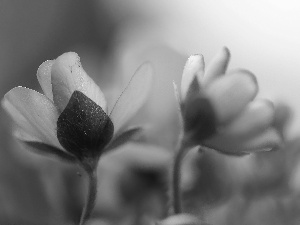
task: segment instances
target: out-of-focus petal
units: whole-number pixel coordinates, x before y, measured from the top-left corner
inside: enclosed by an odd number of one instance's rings
[[[245,110],[236,118],[230,123],[223,128],[220,132],[224,132],[229,136],[235,136],[240,139],[248,139],[257,134],[268,128],[274,121],[274,107],[272,102],[267,100],[257,100],[248,104]]]
[[[229,137],[225,134],[220,134],[206,141],[205,141],[204,145],[208,147],[224,153],[234,154],[247,153],[262,151],[267,151],[272,149],[281,147],[282,143],[282,139],[280,135],[277,130],[273,128],[270,128],[247,140],[242,140],[234,136]]]
[[[206,90],[206,93],[212,104],[215,109],[216,115],[219,123],[223,124],[232,119],[236,116],[242,112],[242,111],[251,100],[253,100],[257,93],[258,89],[257,82],[255,76],[251,73],[245,70],[240,70],[233,73],[227,75],[217,79],[208,86]]]
[[[69,101],[71,96],[75,90],[80,91],[92,100],[98,105],[107,113],[107,104],[104,96],[98,85],[89,77],[83,69],[81,65],[79,56],[76,53],[70,52],[62,55],[57,58],[52,66],[51,77],[53,95],[53,99],[55,104],[58,108],[61,113],[64,110]]]
[[[34,136],[33,136],[21,128],[18,128],[13,131],[13,135],[18,139],[22,141],[33,141],[37,142],[40,141],[41,143],[41,140]]]
[[[43,63],[42,63],[38,69],[37,74],[37,78],[44,93],[47,97],[53,101],[53,97],[51,79],[51,71],[54,60],[48,60]]]
[[[181,83],[181,99],[183,100],[185,99],[188,92],[190,86],[195,76],[198,78],[198,82],[199,82],[203,79],[205,66],[204,61],[204,59],[202,55],[193,55],[189,57],[185,65],[183,72]]]
[[[230,58],[230,53],[228,48],[224,47],[219,51],[208,65],[206,70],[205,75],[203,79],[203,84],[206,86],[221,75],[225,74]]]
[[[281,136],[277,130],[278,129],[273,128],[269,128],[264,132],[259,134],[255,137],[244,143],[243,142],[243,146],[245,150],[245,152],[251,152],[266,151],[270,150],[274,148],[277,149],[281,147],[282,147],[282,141],[283,141]]]
[[[58,112],[56,108],[53,103],[45,96],[33,90],[21,87],[17,87],[7,92],[2,101],[2,106],[8,113],[12,118],[18,127],[19,127],[26,132],[28,137],[34,137],[43,142],[47,144],[52,145],[56,147],[61,148],[61,147],[56,136],[56,124],[58,117]]]
[[[128,121],[128,120],[132,118],[142,106],[144,102],[145,102],[152,85],[153,69],[150,63],[145,63],[139,67],[135,73],[132,77],[127,86],[121,94],[111,112],[110,117],[114,125],[115,133],[117,133]]]
[[[285,129],[288,124],[288,123],[292,116],[292,112],[291,108],[287,105],[284,103],[283,102],[275,104],[275,111],[274,128],[275,126],[284,137],[284,135]]]
[[[198,218],[192,215],[188,214],[176,214],[178,215],[174,215],[167,218],[162,221],[158,222],[158,225],[204,225],[208,223],[201,223]]]

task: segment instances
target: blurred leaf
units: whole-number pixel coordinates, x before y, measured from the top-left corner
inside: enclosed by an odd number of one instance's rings
[[[129,141],[135,138],[140,135],[141,135],[143,128],[139,127],[134,127],[130,128],[118,135],[113,139],[105,149],[105,152],[107,152],[119,147]]]
[[[105,154],[100,160],[98,169],[99,177],[98,197],[94,213],[94,216],[116,221],[122,221],[124,218],[140,216],[141,214],[137,213],[138,210],[141,213],[151,213],[156,215],[162,212],[160,204],[155,202],[163,201],[162,195],[159,189],[160,179],[160,175],[165,173],[168,166],[172,158],[172,154],[165,149],[157,146],[137,143],[128,143],[120,147],[117,151],[113,151],[109,154]],[[140,207],[144,204],[146,208]],[[162,182],[165,184],[168,182]],[[112,224],[118,224],[117,222]]]
[[[32,150],[36,153],[47,156],[54,157],[55,157],[63,161],[70,163],[75,163],[77,162],[76,158],[60,149],[59,149],[55,147],[41,142],[27,141],[20,141],[23,143],[28,146]]]

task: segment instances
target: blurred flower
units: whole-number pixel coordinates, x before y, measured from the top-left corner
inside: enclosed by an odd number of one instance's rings
[[[218,183],[213,184],[223,190],[222,193],[226,199],[213,207],[206,211],[208,216],[207,220],[214,224],[293,224],[297,224],[299,211],[299,189],[295,188],[295,173],[299,167],[299,138],[287,142],[283,148],[278,151],[263,152],[245,157],[242,160],[239,158],[223,156],[219,154],[213,154],[220,159],[215,158],[214,161],[210,161],[211,167],[217,170],[215,174],[222,174],[219,179]],[[287,219],[290,222],[282,222]],[[202,182],[208,181],[211,177]],[[200,172],[205,173],[205,171]]]
[[[141,129],[135,128],[124,131],[124,127],[128,121],[133,117],[142,105],[146,98],[149,90],[151,86],[152,74],[151,68],[149,64],[142,65],[133,76],[126,88],[118,99],[112,110],[108,111],[107,104],[104,96],[98,85],[86,74],[81,65],[79,57],[76,53],[66,53],[54,60],[50,60],[43,63],[39,68],[37,74],[38,80],[45,95],[39,93],[33,90],[21,87],[14,88],[7,93],[2,101],[2,105],[12,118],[17,126],[17,128],[14,133],[19,140],[33,148],[37,149],[39,153],[50,154],[55,155],[65,160],[74,161],[75,158],[90,165],[93,158],[99,158],[100,154],[106,149],[111,149],[111,146],[115,147],[125,142]]]
[[[211,214],[210,221],[215,224],[234,225],[245,224],[258,225],[262,224],[267,225],[275,225],[288,224],[295,225],[299,224],[299,212],[300,208],[299,201],[299,194],[291,193],[284,196],[278,196],[274,195],[270,196],[262,196],[259,198],[254,199],[250,202],[246,201],[242,196],[238,196],[233,198],[225,204],[215,210]]]
[[[189,58],[184,69],[182,77],[180,99],[181,109],[186,137],[195,145],[200,145],[230,154],[242,154],[249,153],[254,151],[269,150],[280,145],[282,141],[281,137],[277,130],[273,125],[274,121],[274,107],[272,102],[263,99],[259,100],[254,100],[258,90],[256,78],[250,71],[240,69],[225,73],[229,62],[230,54],[228,48],[223,48],[213,59],[205,71],[203,56],[199,55],[194,55]]]

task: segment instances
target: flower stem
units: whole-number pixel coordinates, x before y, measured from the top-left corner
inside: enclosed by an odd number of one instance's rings
[[[181,138],[180,137],[176,150],[175,157],[173,163],[172,184],[172,188],[173,206],[174,214],[179,214],[182,212],[181,199],[181,190],[180,186],[181,180],[181,170],[182,162],[184,157],[187,152],[187,148],[188,149],[185,141]]]
[[[88,183],[89,181],[88,188],[88,192],[86,202],[84,208],[82,212],[80,221],[79,225],[84,225],[85,223],[89,219],[93,209],[95,205],[95,202],[97,194],[97,168],[96,168],[91,171],[87,171],[88,177]]]

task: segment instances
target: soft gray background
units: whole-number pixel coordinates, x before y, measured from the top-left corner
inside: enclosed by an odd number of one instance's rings
[[[300,136],[300,109],[299,105],[300,47],[300,3],[295,0],[192,0],[104,0],[100,1],[62,0],[0,0],[0,97],[12,88],[20,85],[40,91],[35,75],[39,64],[48,59],[53,59],[67,51],[75,51],[80,55],[83,66],[91,77],[97,82],[110,99],[114,99],[116,94],[128,79],[143,60],[153,60],[156,70],[155,84],[152,95],[144,110],[136,120],[145,121],[155,126],[148,134],[150,141],[170,149],[174,146],[176,135],[170,131],[175,131],[176,119],[172,82],[173,78],[178,82],[186,59],[190,54],[203,53],[207,62],[223,46],[229,47],[232,53],[230,68],[241,67],[249,69],[257,75],[260,86],[260,97],[267,97],[277,101],[285,101],[293,107],[294,117],[289,130],[290,137]],[[76,174],[78,169],[27,152],[12,138],[10,130],[11,124],[6,114],[0,109],[0,203],[0,212],[15,220],[16,225],[27,220],[30,225],[34,221],[43,221],[47,218],[55,220],[53,216],[65,211],[64,219],[75,219],[73,215],[79,215],[81,210],[80,203],[76,190],[83,182]],[[274,157],[278,162],[269,167],[269,156],[258,165],[253,164],[257,177],[265,173],[261,180],[271,176],[267,172],[280,176],[280,166],[285,165],[280,161],[284,158],[278,152]],[[233,158],[240,165],[230,162],[233,168],[226,176],[221,173],[225,183],[232,184],[231,179],[241,178],[247,180],[248,164],[243,161]],[[220,165],[222,173],[224,160],[223,155],[216,165]],[[298,188],[300,182],[299,173],[294,186]],[[259,208],[255,205],[254,209],[270,209],[263,205]],[[250,179],[246,185],[259,183]],[[223,184],[215,187],[226,190]],[[279,184],[289,183],[278,179]],[[202,184],[210,190],[211,186]],[[67,175],[59,171],[67,171]],[[240,170],[244,165],[246,170]]]
[[[1,0],[0,5],[0,56],[1,80],[0,93],[3,94],[12,87],[18,85],[33,87],[33,83],[27,79],[33,79],[36,69],[41,62],[47,59],[53,58],[65,51],[77,51],[82,57],[85,52],[98,58],[92,57],[96,63],[103,58],[107,61],[107,54],[114,48],[128,44],[134,46],[138,43],[145,48],[152,43],[164,43],[176,49],[184,55],[202,53],[207,61],[223,46],[230,47],[232,54],[232,60],[231,67],[242,67],[252,70],[257,76],[260,84],[261,96],[276,100],[288,102],[294,109],[294,119],[289,132],[292,136],[297,136],[300,131],[300,109],[298,105],[300,68],[299,64],[300,58],[300,3],[295,0],[213,0],[190,0],[186,1],[176,0],[108,0],[83,2],[79,1],[16,1]]]

